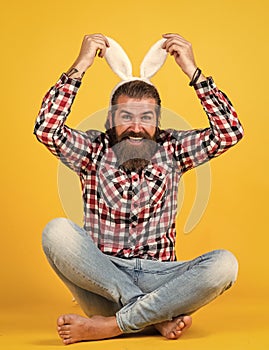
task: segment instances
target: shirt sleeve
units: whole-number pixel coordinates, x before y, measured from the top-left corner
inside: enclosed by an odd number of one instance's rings
[[[210,127],[203,129],[197,129],[185,131],[172,131],[172,136],[176,143],[175,152],[175,156],[182,171],[184,172],[204,163],[209,160],[222,154],[239,141],[243,136],[243,129],[233,105],[225,94],[217,88],[212,78],[210,76],[207,80],[195,85],[195,90],[197,95],[200,100],[204,110],[208,116]]]
[[[79,172],[86,167],[89,160],[88,154],[91,152],[91,141],[88,135],[84,132],[72,129],[65,125],[65,121],[71,110],[71,107],[78,90],[81,84],[81,81],[67,77],[64,73],[62,75],[55,85],[47,93],[44,98],[35,124],[34,133],[39,141],[47,147],[49,151],[62,161],[74,171]]]

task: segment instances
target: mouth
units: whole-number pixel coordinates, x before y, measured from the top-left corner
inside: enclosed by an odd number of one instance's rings
[[[141,144],[143,140],[143,137],[135,137],[129,136],[128,139],[129,142],[133,144]]]

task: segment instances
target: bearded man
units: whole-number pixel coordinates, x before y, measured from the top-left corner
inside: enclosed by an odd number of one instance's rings
[[[161,109],[161,102],[157,89],[150,83],[141,79],[132,79],[119,85],[113,93],[106,123],[106,132],[91,130],[84,132],[67,127],[65,122],[84,75],[97,56],[104,57],[110,48],[110,41],[102,34],[85,35],[79,56],[71,67],[46,94],[35,126],[35,135],[51,152],[77,173],[81,181],[84,204],[84,228],[79,227],[67,218],[57,218],[48,223],[43,232],[43,249],[51,266],[70,290],[88,317],[72,314],[61,315],[57,321],[59,334],[64,344],[115,337],[125,333],[139,332],[149,326],[154,326],[158,332],[168,339],[178,339],[192,324],[191,314],[217,297],[236,281],[238,265],[235,256],[227,250],[215,250],[188,261],[177,261],[175,251],[175,223],[177,211],[177,191],[180,178],[185,172],[218,156],[237,143],[243,137],[243,130],[233,106],[225,94],[217,88],[212,78],[206,78],[195,63],[191,44],[178,34],[165,34],[161,49],[173,56],[177,65],[188,77],[209,119],[209,128],[183,131],[160,129],[159,124]]]

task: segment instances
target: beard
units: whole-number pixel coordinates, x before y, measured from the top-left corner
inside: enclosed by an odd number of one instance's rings
[[[110,138],[112,142],[112,147],[117,157],[118,165],[126,171],[130,171],[141,172],[150,162],[153,156],[156,152],[157,147],[156,138],[156,134],[152,137],[145,132],[136,133],[132,131],[126,132],[119,136],[116,135],[116,130],[110,133]],[[140,142],[133,141],[133,143],[129,142],[130,138],[142,138]]]

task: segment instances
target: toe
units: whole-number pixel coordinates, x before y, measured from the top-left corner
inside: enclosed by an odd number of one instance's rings
[[[71,344],[73,343],[71,338],[67,338],[69,339],[63,339],[63,343],[66,345]]]
[[[174,332],[170,332],[167,337],[169,339],[175,339],[176,336]]]
[[[185,326],[185,324],[182,319],[178,321],[180,322],[177,323],[177,329],[181,329],[180,330],[184,328]]]
[[[61,327],[61,326],[66,325],[70,325],[72,323],[73,315],[71,314],[65,314],[67,315],[62,315],[58,318],[57,323],[57,325]]]
[[[61,336],[70,336],[71,332],[69,331],[60,331],[59,334]]]
[[[174,339],[178,339],[182,334],[182,331],[174,331],[175,336]]]
[[[65,324],[64,316],[62,315],[57,319],[57,323],[58,327],[60,327]]]
[[[184,328],[186,329],[190,327],[192,323],[192,318],[189,316],[184,316],[183,321],[185,326]]]
[[[168,337],[166,338],[173,340],[175,340],[179,338],[182,332],[180,331],[179,331],[173,330],[175,331],[170,332]]]

